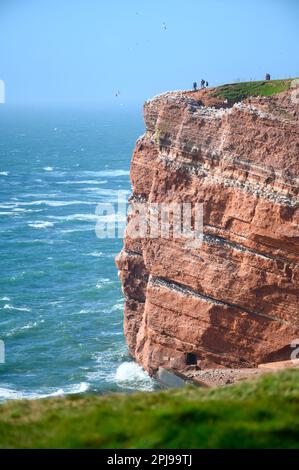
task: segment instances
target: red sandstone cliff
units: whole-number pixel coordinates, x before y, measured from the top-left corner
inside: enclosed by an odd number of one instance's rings
[[[290,342],[299,337],[298,280],[298,237],[299,105],[293,102],[290,91],[266,98],[255,98],[231,106],[211,101],[205,92],[192,93],[184,92],[167,93],[144,103],[146,132],[137,142],[131,166],[131,179],[133,187],[131,219],[135,217],[134,210],[137,201],[154,202],[198,202],[204,204],[204,240],[199,248],[187,248],[181,239],[147,238],[133,239],[127,236],[117,262],[126,300],[124,328],[130,352],[143,367],[151,373],[161,365],[182,369],[192,361],[203,367],[251,367],[266,361],[290,359]]]

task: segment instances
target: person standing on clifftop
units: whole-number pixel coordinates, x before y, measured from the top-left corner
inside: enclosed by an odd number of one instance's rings
[[[201,88],[204,88],[205,84],[205,80],[203,78],[201,81]]]
[[[193,82],[193,91],[197,91],[197,82]]]

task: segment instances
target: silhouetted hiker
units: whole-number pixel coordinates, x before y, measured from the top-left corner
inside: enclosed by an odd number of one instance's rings
[[[271,78],[269,73],[266,73],[265,78],[265,80],[270,80],[270,78]]]
[[[193,90],[196,91],[197,91],[197,82],[193,82]]]
[[[204,88],[205,82],[205,81],[203,78],[201,81],[201,88]]]
[[[210,86],[209,85],[207,81],[205,83],[206,87]]]

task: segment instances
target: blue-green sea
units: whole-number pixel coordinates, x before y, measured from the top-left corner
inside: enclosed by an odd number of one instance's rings
[[[80,393],[153,389],[153,383],[128,355],[123,334],[123,300],[114,260],[122,245],[122,239],[98,239],[95,232],[97,204],[101,202],[115,202],[119,190],[130,190],[129,165],[136,138],[143,132],[143,121],[140,112],[126,109],[68,110],[11,110],[3,105],[0,109],[0,237],[1,259],[0,310],[0,339],[5,343],[5,363],[0,365],[0,400],[20,398],[35,398],[73,393]]]

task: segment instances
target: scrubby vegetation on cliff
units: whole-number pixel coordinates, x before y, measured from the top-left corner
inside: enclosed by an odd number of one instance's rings
[[[299,436],[299,370],[290,370],[282,373],[266,375],[257,380],[223,388],[210,390],[190,388],[149,393],[121,394],[112,394],[105,396],[79,396],[31,401],[10,402],[0,407],[0,447],[21,448],[185,448],[298,448]]]
[[[228,100],[230,102],[236,102],[246,98],[250,96],[268,96],[285,91],[289,89],[291,85],[291,79],[285,79],[281,80],[259,81],[243,82],[223,85],[217,88],[214,94],[215,97],[221,97]]]

